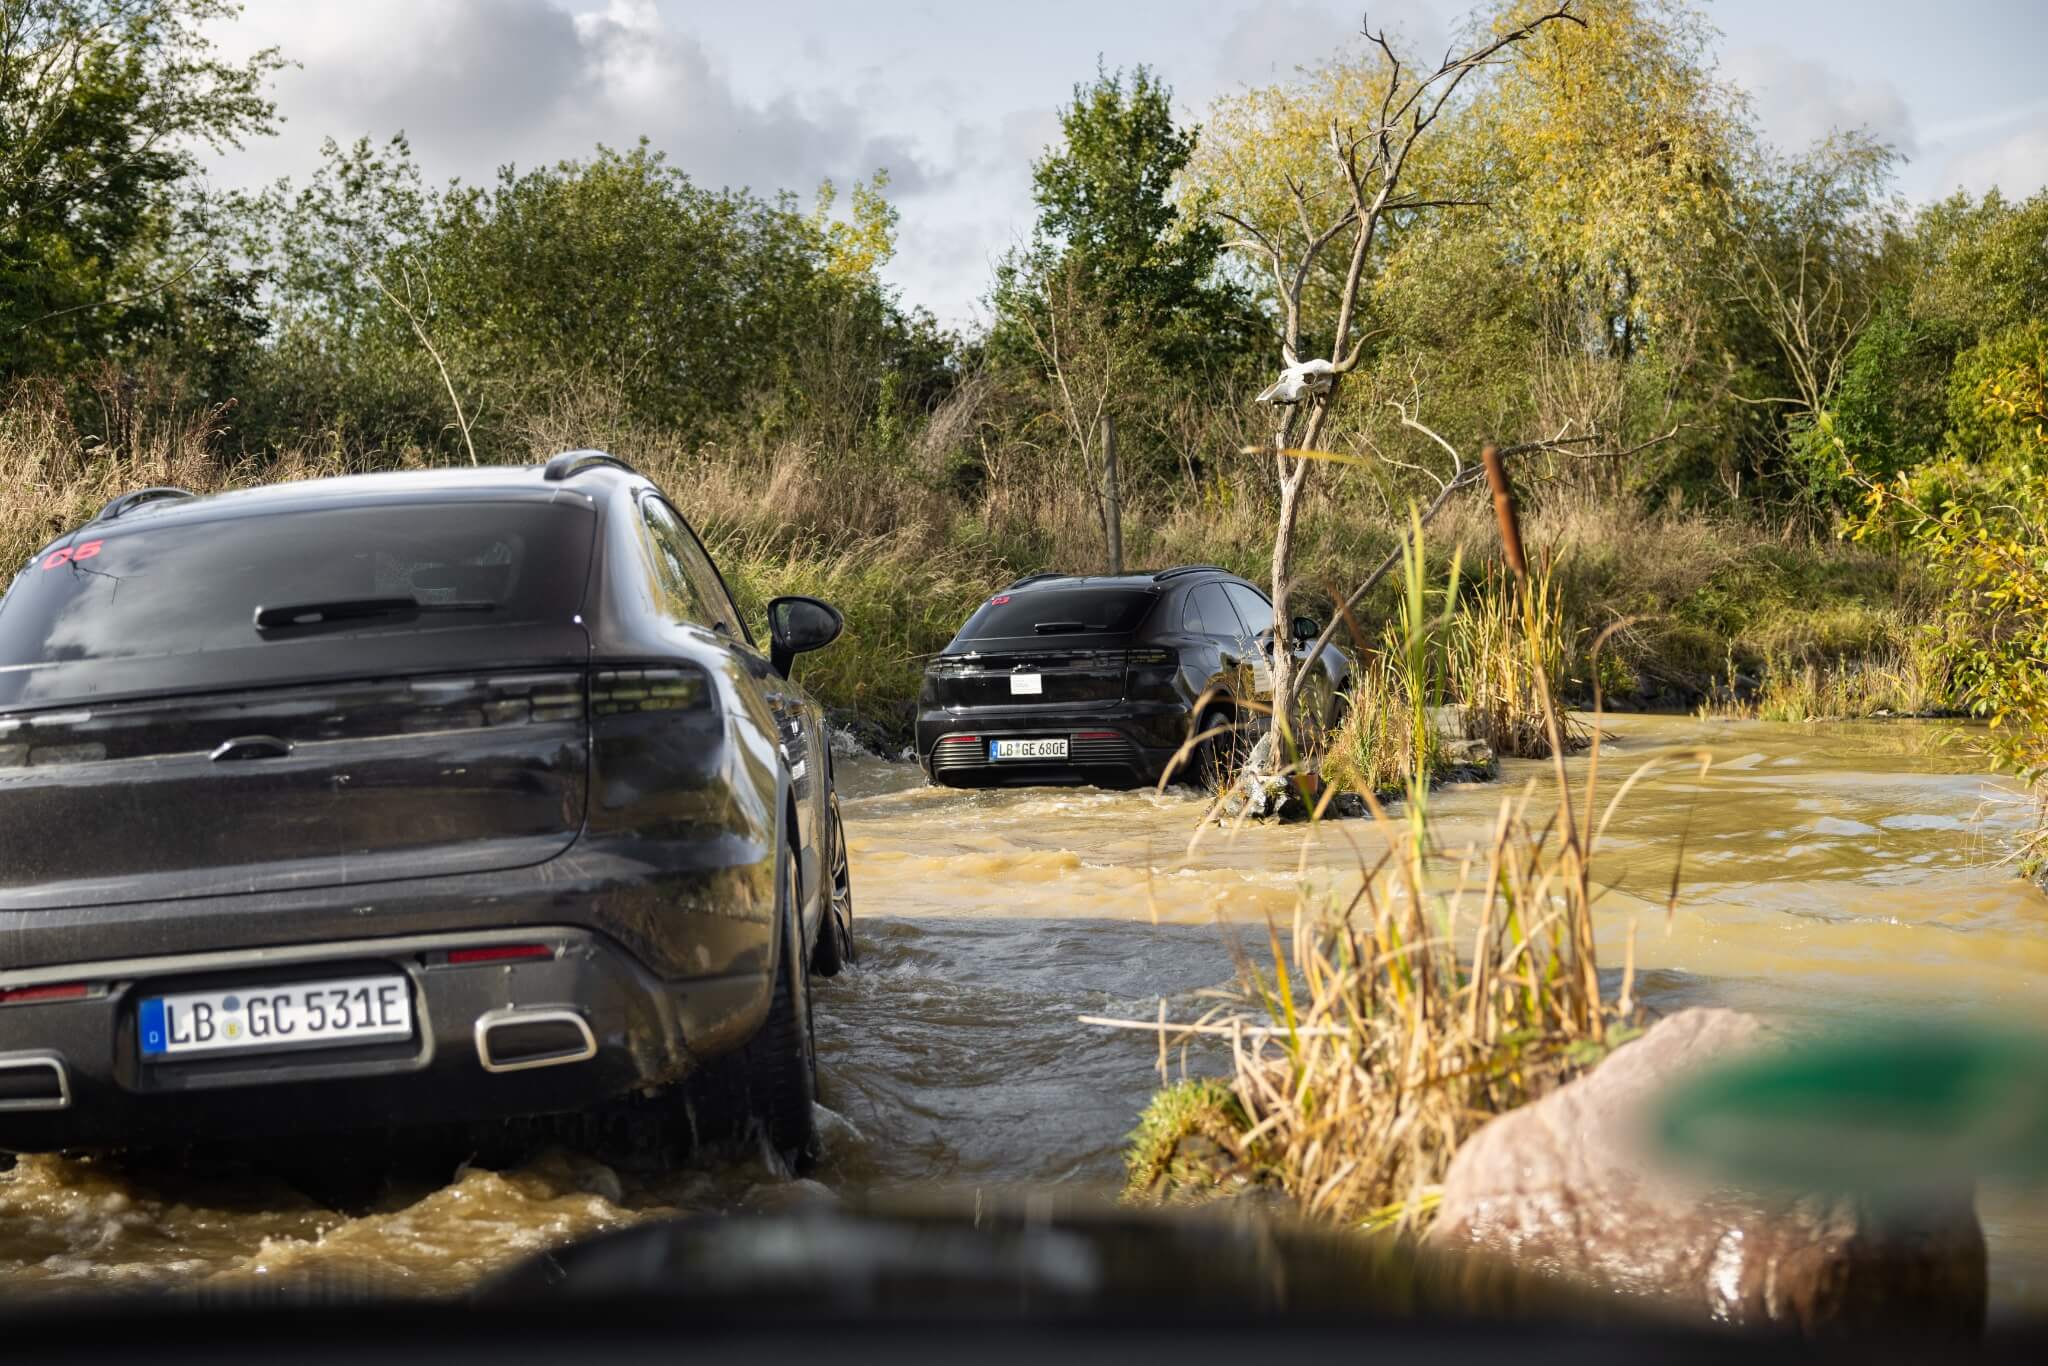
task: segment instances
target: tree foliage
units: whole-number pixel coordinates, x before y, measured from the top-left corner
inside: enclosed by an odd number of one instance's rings
[[[180,288],[219,269],[211,245],[179,210],[203,147],[217,149],[272,130],[275,112],[264,86],[282,60],[269,49],[238,63],[219,59],[203,28],[238,12],[227,0],[0,0],[0,377],[63,370],[175,321]]]
[[[1199,129],[1178,127],[1172,114],[1170,88],[1141,65],[1130,72],[1099,72],[1094,82],[1075,86],[1070,103],[1060,111],[1061,142],[1033,163],[1032,177],[1038,216],[1030,247],[1005,265],[995,295],[998,334],[1014,333],[1024,314],[1042,309],[1048,281],[1058,276],[1092,302],[1105,329],[1128,331],[1161,365],[1197,371],[1233,365],[1257,326],[1240,291],[1219,276],[1222,236],[1202,214],[1184,215],[1173,199],[1174,186],[1198,144]]]
[[[879,183],[856,187],[853,224],[799,212],[794,200],[700,187],[645,145],[524,172],[506,168],[493,185],[425,190],[403,138],[384,145],[328,146],[323,167],[302,187],[277,186],[241,205],[249,242],[273,281],[280,334],[258,365],[274,407],[257,424],[267,431],[326,430],[368,447],[450,443],[450,406],[467,407],[493,441],[544,396],[604,390],[617,395],[633,421],[701,438],[739,415],[786,423],[802,391],[800,371],[822,341],[863,348],[870,402],[892,364],[922,364],[921,382],[932,379],[931,340],[891,305],[873,271],[886,257],[891,222]]]

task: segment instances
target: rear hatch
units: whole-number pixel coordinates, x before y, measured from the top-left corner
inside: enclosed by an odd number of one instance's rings
[[[375,502],[202,519],[194,513],[92,524],[24,569],[0,604],[0,909],[24,910],[337,885],[531,865],[566,850],[582,826],[589,757],[584,695],[589,640],[578,619],[596,516],[583,500]]]
[[[977,611],[927,671],[926,701],[946,707],[1056,707],[1122,701],[1129,658],[1135,633],[1157,599],[1156,589],[1106,585],[1050,587],[995,595]]]

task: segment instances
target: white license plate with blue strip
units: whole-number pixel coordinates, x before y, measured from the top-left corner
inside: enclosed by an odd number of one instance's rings
[[[330,1047],[412,1037],[414,1020],[412,994],[406,977],[381,975],[144,998],[138,1010],[139,1049],[145,1058],[165,1058],[271,1049]]]
[[[1007,760],[1062,759],[1068,758],[1068,740],[1064,738],[1040,739],[990,740],[989,758],[992,763]]]

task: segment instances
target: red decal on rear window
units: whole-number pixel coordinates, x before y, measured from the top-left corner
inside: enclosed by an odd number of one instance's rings
[[[94,557],[99,553],[103,543],[101,540],[93,540],[74,547],[65,547],[53,552],[42,560],[41,567],[45,570],[54,569],[68,562],[79,561]]]
[[[1003,605],[1010,601],[1009,594],[995,596],[990,600],[992,605]]]

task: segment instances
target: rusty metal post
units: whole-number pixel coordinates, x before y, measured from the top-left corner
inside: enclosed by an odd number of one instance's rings
[[[1527,573],[1512,490],[1502,457],[1494,444],[1489,443],[1482,449],[1481,458],[1492,495],[1507,564],[1519,581],[1525,581]]]

